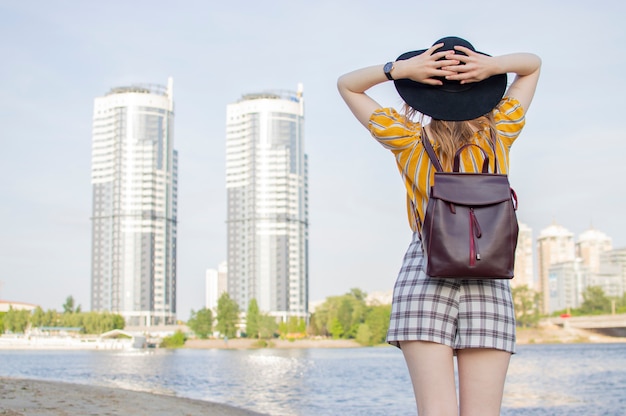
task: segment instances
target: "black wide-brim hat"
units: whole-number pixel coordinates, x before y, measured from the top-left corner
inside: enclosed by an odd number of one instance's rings
[[[499,102],[505,93],[507,82],[507,74],[498,74],[479,82],[462,84],[458,81],[452,81],[440,78],[444,85],[434,86],[406,79],[398,79],[394,81],[398,93],[407,104],[419,112],[435,119],[451,121],[461,121],[475,119],[491,111]],[[434,52],[450,50],[458,54],[465,54],[454,50],[454,46],[463,46],[475,52],[490,56],[485,53],[476,51],[469,41],[456,37],[446,37],[436,41],[433,45],[441,43],[445,44]],[[424,53],[427,49],[407,52],[399,56],[397,60],[405,60]]]

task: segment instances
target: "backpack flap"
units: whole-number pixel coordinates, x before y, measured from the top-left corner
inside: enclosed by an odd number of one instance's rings
[[[495,204],[511,199],[512,195],[512,191],[507,176],[499,174],[483,174],[467,173],[445,172],[436,172],[435,177],[434,184],[431,188],[431,198],[439,199],[456,205],[475,206],[479,206]]]

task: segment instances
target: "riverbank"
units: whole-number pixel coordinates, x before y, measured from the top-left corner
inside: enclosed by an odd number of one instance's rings
[[[587,330],[572,328],[564,328],[560,326],[548,324],[544,324],[536,328],[517,328],[517,345],[537,344],[578,343],[626,343],[626,337],[614,337],[601,334]]]
[[[186,342],[183,348],[202,349],[239,349],[272,348],[284,349],[289,348],[357,348],[362,346],[353,340],[331,339],[302,339],[290,341],[279,339],[274,339],[263,344],[257,340],[244,338],[226,340],[218,339],[193,339]],[[523,328],[517,328],[517,344],[522,345],[534,344],[581,343],[626,343],[626,337],[613,337],[586,330],[571,328],[565,328],[555,325],[543,325],[538,328],[527,329]]]
[[[144,416],[187,416],[204,414],[214,416],[258,416],[262,414],[222,404],[163,395],[98,386],[90,386],[57,382],[20,379],[0,377],[0,415],[7,416],[63,416],[74,415],[81,416],[92,415],[96,416],[121,415]]]
[[[292,340],[274,339],[266,341],[246,338],[237,338],[235,339],[229,339],[226,341],[222,339],[192,339],[185,342],[184,348],[201,349],[242,349],[265,348],[290,349],[321,348],[357,348],[362,346],[353,340],[333,339],[304,339]]]
[[[358,348],[362,346],[354,340],[319,338],[308,338],[293,340],[280,339],[260,340],[244,338],[225,339],[188,339],[182,348],[197,349],[231,349],[235,350],[265,348],[289,349],[326,348]],[[626,343],[626,337],[613,337],[586,330],[571,328],[565,328],[555,325],[545,324],[537,328],[526,329],[522,328],[517,328],[517,345],[534,344],[581,343]],[[79,339],[69,342],[47,343],[23,340],[17,341],[11,338],[0,338],[0,349],[18,349],[22,350],[43,349],[55,349],[59,350],[82,349],[110,350],[115,349],[130,349],[129,345],[117,345],[102,347],[95,343],[83,342]]]

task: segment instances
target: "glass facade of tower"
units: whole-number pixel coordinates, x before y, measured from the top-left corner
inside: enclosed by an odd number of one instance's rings
[[[304,104],[301,88],[297,93],[281,91],[246,95],[237,102],[227,106],[226,159],[228,292],[245,312],[251,299],[256,299],[260,310],[283,319],[293,316],[306,318],[308,314],[308,185],[307,158],[304,152],[303,128],[304,122]]]
[[[93,311],[109,311],[123,315],[128,325],[147,325],[172,324],[176,323],[176,250],[177,206],[177,153],[173,147],[174,119],[172,78],[166,87],[152,85],[114,88],[106,95],[95,99],[93,123],[92,154],[92,253],[91,306]]]

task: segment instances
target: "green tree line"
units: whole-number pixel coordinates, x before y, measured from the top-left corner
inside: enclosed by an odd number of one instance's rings
[[[49,327],[72,327],[81,328],[81,333],[88,334],[100,334],[115,329],[123,329],[125,325],[124,318],[120,315],[107,312],[82,312],[80,305],[75,306],[73,297],[69,296],[66,300],[61,313],[51,309],[45,311],[39,306],[31,311],[25,310],[16,310],[10,307],[8,312],[0,313],[0,327],[3,332],[22,333],[30,328]]]
[[[256,299],[251,300],[245,315],[245,329],[242,336],[259,339],[269,339],[274,337],[295,338],[306,335],[331,337],[335,339],[353,339],[362,345],[373,345],[384,343],[389,324],[391,305],[367,305],[366,300],[366,293],[355,287],[344,295],[327,297],[311,316],[307,327],[305,320],[293,317],[286,322],[277,323],[276,318],[259,310]],[[238,304],[225,292],[218,301],[216,313],[206,308],[196,312],[192,310],[188,325],[198,338],[209,338],[215,329],[222,336],[232,338],[236,336],[242,317]],[[540,313],[541,294],[525,285],[512,288],[517,325],[524,328],[536,327],[543,316]],[[583,295],[584,301],[580,308],[569,311],[572,315],[582,315],[611,313],[614,306],[616,313],[626,313],[626,293],[621,299],[606,297],[601,287],[587,287]],[[566,311],[557,311],[556,316]]]
[[[551,316],[559,316],[563,314],[569,314],[572,316],[578,316],[597,315],[614,313],[626,313],[626,292],[620,297],[611,297],[606,295],[600,286],[588,286],[582,293],[583,301],[580,307],[560,310],[553,312]],[[541,294],[524,285],[512,288],[517,324],[519,327],[536,327],[540,320],[543,316],[539,313],[540,308]]]
[[[222,337],[233,338],[240,332],[242,336],[262,340],[278,337],[289,338],[302,337],[306,335],[306,322],[303,318],[292,317],[286,322],[277,323],[277,318],[261,311],[255,298],[250,301],[246,314],[242,316],[239,305],[227,293],[223,293],[218,300],[216,311],[205,308],[196,311],[192,309],[187,325],[198,338],[205,339],[210,337],[215,329]],[[245,325],[240,325],[245,318]]]
[[[366,305],[366,293],[355,287],[349,292],[341,296],[328,297],[324,303],[318,307],[311,317],[309,328],[309,334],[320,336],[329,336],[335,339],[354,339],[362,345],[376,345],[384,342],[388,328],[391,309],[391,305]]]
[[[626,313],[626,292],[620,297],[611,297],[606,295],[603,289],[599,286],[588,286],[583,292],[583,302],[579,308],[572,308],[553,312],[553,316],[558,316],[565,313],[568,313],[573,316],[598,315],[616,313]]]
[[[512,287],[512,294],[516,319],[516,323],[518,327],[529,328],[537,327],[541,317],[540,312],[540,303],[541,297],[539,293],[533,290],[526,285]]]

